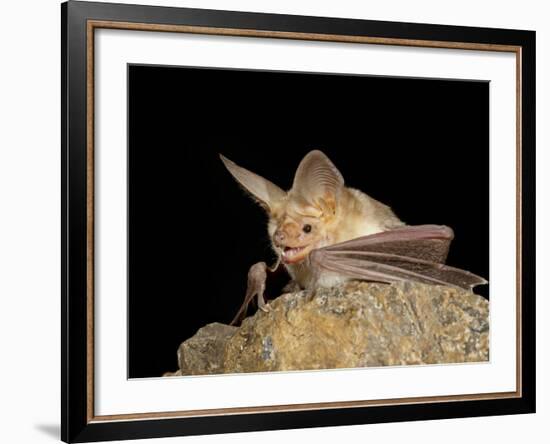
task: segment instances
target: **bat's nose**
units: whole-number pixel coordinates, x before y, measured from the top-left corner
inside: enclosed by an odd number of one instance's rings
[[[285,233],[281,230],[277,230],[274,234],[273,238],[275,243],[280,246],[283,245],[286,239],[286,237]]]

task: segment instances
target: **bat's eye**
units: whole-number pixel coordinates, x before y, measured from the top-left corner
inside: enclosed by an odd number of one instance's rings
[[[303,231],[306,233],[310,233],[312,229],[311,225],[307,224],[303,226]]]

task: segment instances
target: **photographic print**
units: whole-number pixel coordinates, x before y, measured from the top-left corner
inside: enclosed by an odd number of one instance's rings
[[[70,1],[62,5],[62,336],[62,438],[66,443],[525,413],[535,412],[534,184],[535,156],[535,33],[527,31]]]
[[[129,251],[129,378],[414,365],[489,361],[489,82],[481,81],[148,65],[128,65]]]

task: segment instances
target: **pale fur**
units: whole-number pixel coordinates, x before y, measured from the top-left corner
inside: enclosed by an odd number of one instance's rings
[[[238,182],[253,195],[266,211],[269,217],[268,230],[274,251],[281,257],[285,257],[285,249],[304,248],[294,258],[304,257],[301,262],[289,263],[284,264],[294,282],[303,288],[309,288],[313,285],[331,286],[346,279],[341,276],[325,273],[321,276],[315,276],[309,264],[309,251],[349,240],[385,231],[404,225],[389,207],[358,190],[345,187],[343,177],[325,154],[314,149],[303,158],[296,172],[293,187],[287,193],[271,182],[237,165],[221,155],[222,161]],[[310,231],[303,230],[306,225],[311,225]],[[285,261],[291,262],[287,255]],[[274,239],[278,238],[279,246]]]
[[[389,206],[385,205],[356,189],[344,187],[341,191],[338,201],[335,215],[324,220],[324,235],[315,245],[316,249],[364,236],[385,231],[405,225],[394,213]],[[310,288],[313,283],[314,275],[308,261],[306,260],[296,264],[284,264],[292,279],[302,288]],[[297,206],[290,194],[288,199],[281,204],[274,215],[270,219],[268,229],[270,237],[273,240],[273,235],[279,224],[287,217],[294,219],[301,218],[296,213]],[[316,286],[329,287],[347,280],[343,275],[324,273],[314,281]],[[277,246],[273,245],[274,250],[278,252]]]

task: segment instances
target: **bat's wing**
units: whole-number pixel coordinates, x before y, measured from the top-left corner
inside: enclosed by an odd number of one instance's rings
[[[315,250],[310,253],[309,259],[313,268],[318,275],[324,272],[332,272],[356,279],[388,283],[403,281],[413,281],[437,285],[449,285],[470,290],[477,285],[486,284],[486,280],[481,277],[467,271],[444,265],[451,241],[454,237],[453,232],[449,227],[433,225],[421,225],[419,226],[408,226],[355,239]]]
[[[256,296],[257,300],[258,308],[267,312],[270,308],[266,303],[264,297],[264,293],[266,289],[266,284],[268,273],[273,277],[274,274],[281,269],[279,260],[272,267],[268,267],[265,262],[260,262],[255,264],[249,269],[247,283],[247,288],[244,300],[239,310],[229,325],[234,325],[244,319],[248,306]]]

